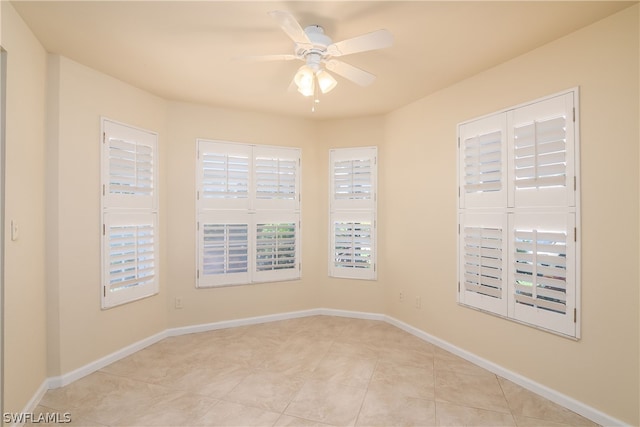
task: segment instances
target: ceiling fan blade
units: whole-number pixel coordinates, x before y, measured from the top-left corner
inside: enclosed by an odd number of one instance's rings
[[[361,86],[367,86],[375,82],[376,76],[366,71],[341,61],[332,59],[326,62],[327,69]]]
[[[256,62],[277,61],[282,60],[292,60],[299,59],[299,57],[293,54],[275,54],[271,55],[254,55],[240,56],[236,59],[242,60]]]
[[[277,21],[283,30],[295,43],[304,44],[311,44],[311,42],[301,26],[300,25],[290,12],[277,10],[269,12],[269,15]]]
[[[338,56],[373,50],[389,47],[393,44],[393,35],[388,30],[382,29],[376,31],[352,38],[348,39],[332,44],[327,47],[327,52],[332,56]]]

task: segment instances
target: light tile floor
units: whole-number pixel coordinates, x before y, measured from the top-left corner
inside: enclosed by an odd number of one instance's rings
[[[326,316],[309,317],[168,338],[62,388],[47,391],[35,413],[71,413],[72,425],[119,426],[487,426],[595,426],[592,422],[511,382],[417,338],[385,322]]]

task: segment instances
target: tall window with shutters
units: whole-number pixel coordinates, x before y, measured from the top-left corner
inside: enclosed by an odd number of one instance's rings
[[[199,139],[197,143],[197,249],[196,287],[210,287],[298,279],[301,274],[300,168],[302,162],[300,149],[254,145]]]
[[[366,147],[364,148],[352,148],[334,149],[330,151],[330,215],[329,276],[336,277],[375,280],[377,276],[376,265],[376,217],[377,195],[377,147]]]
[[[102,118],[101,163],[102,201],[102,308],[108,308],[156,294],[158,290],[158,257],[157,212],[158,200],[157,177],[157,134]]]
[[[458,300],[462,304],[574,338],[580,338],[579,298],[580,294],[579,200],[578,127],[576,109],[579,90],[575,89],[461,124],[458,128],[459,222]]]

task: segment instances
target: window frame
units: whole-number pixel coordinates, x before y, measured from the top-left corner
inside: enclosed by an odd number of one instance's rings
[[[160,241],[158,222],[159,191],[158,186],[158,133],[115,121],[101,116],[101,158],[100,162],[101,180],[101,309],[107,309],[159,294],[160,267],[159,263]],[[119,167],[120,172],[125,169],[123,156],[111,163],[110,158],[111,148],[118,144],[120,149],[125,148],[126,144],[135,145],[135,163],[133,176],[137,184],[139,176],[144,176],[144,180],[150,180],[150,185],[133,185],[131,191],[111,191],[113,172]],[[148,244],[140,245],[137,239],[124,241],[134,248],[134,256],[129,250],[128,255],[123,254],[110,256],[113,247],[111,230],[120,227],[137,227],[145,225],[150,229],[152,242],[150,249]],[[112,286],[124,272],[112,268],[115,258],[119,258],[121,262],[128,263],[127,271],[135,270],[135,279],[126,286]],[[144,168],[139,168],[138,153],[141,146],[149,149],[151,160]],[[150,254],[153,267],[151,279],[141,274],[140,263],[149,263]],[[111,143],[118,138],[119,143]],[[121,234],[118,241],[124,240]],[[126,179],[119,175],[122,182]],[[145,167],[151,167],[150,173]]]
[[[250,144],[235,142],[197,138],[196,143],[196,277],[196,288],[207,288],[245,285],[259,283],[299,280],[302,276],[301,265],[302,226],[301,221],[301,166],[302,152],[301,148]],[[203,267],[203,241],[205,224],[246,224],[248,228],[248,238],[247,271],[239,273],[205,274]],[[212,153],[217,151],[226,155],[246,156],[248,167],[246,176],[247,186],[246,197],[218,197],[208,200],[203,196],[203,184],[205,177],[203,164],[206,153]],[[295,232],[293,255],[295,260],[291,267],[261,271],[258,267],[258,232],[257,228],[259,224],[294,224]],[[274,197],[260,197],[259,186],[273,190]],[[287,255],[277,254],[278,259],[285,259]],[[257,168],[261,161],[263,169]]]
[[[579,339],[581,335],[580,290],[580,188],[579,87],[570,89],[458,124],[458,250],[458,283],[457,302],[463,306],[476,309],[572,339]],[[567,308],[561,319],[546,307],[525,306],[522,301],[518,302],[518,288],[515,277],[518,268],[514,227],[525,222],[529,228],[552,233],[564,233],[567,237],[565,261],[566,274],[561,278],[564,282],[565,300],[559,299]],[[502,298],[498,301],[487,301],[490,297],[473,295],[473,290],[466,289],[464,271],[466,250],[464,246],[465,226],[484,216],[493,224],[499,223],[507,226],[502,252],[507,258],[507,266],[502,265]],[[479,131],[489,132],[499,127],[506,130],[502,143],[501,154],[507,160],[502,165],[502,182],[506,184],[498,191],[489,190],[469,195],[466,189],[465,137]],[[527,123],[535,127],[538,122],[548,123],[561,117],[563,127],[551,130],[553,138],[546,139],[542,136],[533,140],[533,155],[527,153],[528,159],[516,158],[516,128]],[[520,188],[516,182],[516,160],[525,166],[542,164],[550,158],[550,162],[565,163],[551,167],[560,178],[554,177],[550,180],[555,184],[530,188]],[[548,157],[538,162],[537,154],[539,145],[554,143],[555,138],[563,144]],[[552,286],[542,292],[553,293]]]
[[[377,179],[378,151],[376,146],[362,147],[336,148],[330,150],[329,161],[329,222],[328,273],[329,277],[377,281],[377,199],[378,187]],[[369,262],[367,267],[358,267],[358,262],[353,262],[349,267],[336,258],[336,248],[338,239],[335,231],[337,223],[371,223],[371,229]],[[349,184],[340,184],[336,176],[336,167],[337,162],[352,162],[341,175],[353,176],[353,162],[368,162],[369,171],[364,172],[369,175],[367,180],[354,183],[356,179],[352,177]],[[356,195],[352,197],[338,197],[336,188],[343,188],[349,194]],[[350,257],[363,259],[362,250],[358,255],[355,246],[350,249]],[[358,194],[366,194],[362,197],[358,197]],[[363,189],[367,191],[359,191]]]

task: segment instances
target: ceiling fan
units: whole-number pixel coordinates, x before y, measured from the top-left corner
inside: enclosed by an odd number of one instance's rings
[[[366,71],[334,58],[351,54],[385,48],[391,46],[393,42],[393,36],[389,31],[382,29],[334,43],[321,26],[313,25],[302,28],[290,12],[277,10],[268,13],[276,20],[284,31],[294,41],[294,53],[288,54],[254,56],[250,58],[261,61],[280,60],[301,60],[306,63],[295,73],[294,80],[299,92],[306,96],[317,96],[318,88],[323,94],[330,91],[337,85],[337,81],[327,70],[331,71],[361,86],[368,86],[375,80],[376,76]]]

